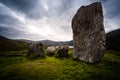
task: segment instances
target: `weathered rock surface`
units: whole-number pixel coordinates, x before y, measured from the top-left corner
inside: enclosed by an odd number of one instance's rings
[[[58,46],[58,50],[56,56],[57,57],[67,57],[68,55],[69,46],[67,45],[60,45]]]
[[[54,56],[56,49],[56,47],[54,46],[49,46],[46,50],[48,56]]]
[[[57,47],[51,46],[49,46],[46,50],[46,52],[51,53],[55,52],[56,48]]]
[[[28,56],[32,55],[36,56],[45,57],[45,56],[42,43],[39,43],[35,42],[37,43],[32,43],[29,45],[28,52]]]
[[[99,61],[102,57],[104,53],[105,49],[105,34],[103,22],[103,15],[102,6],[100,2],[97,2],[93,3],[87,6],[82,6],[77,12],[72,20],[73,37],[74,50],[73,51],[73,58],[74,58],[90,63],[94,63]]]

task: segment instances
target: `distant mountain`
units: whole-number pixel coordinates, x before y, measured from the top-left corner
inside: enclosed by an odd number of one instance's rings
[[[43,41],[38,41],[45,45],[52,45],[56,46],[60,44],[70,45],[71,46],[72,45],[71,41],[57,41],[45,40],[41,40]]]
[[[63,44],[71,46],[73,46],[73,40],[69,41],[61,41],[57,43],[62,44]]]
[[[28,43],[26,44],[28,44],[32,42],[39,42],[43,44],[43,45],[52,46],[56,46],[60,44],[63,44],[71,46],[73,45],[72,40],[70,41],[58,41],[46,40],[35,41],[22,39],[17,39],[13,41]]]
[[[58,43],[54,41],[48,40],[40,40],[42,41],[38,41],[40,42],[44,45],[57,45]]]
[[[51,46],[56,46],[60,44],[63,44],[72,46],[72,41],[56,41],[46,40],[36,41],[21,39],[9,39],[5,37],[0,35],[0,51],[5,51],[14,50],[18,50],[27,49],[28,44],[30,44],[32,42],[40,42],[44,45]]]
[[[19,42],[28,43],[28,44],[35,41],[30,40],[22,39],[12,39],[15,41]]]
[[[16,41],[11,39],[9,39],[5,37],[0,35],[0,51],[9,51],[14,50],[12,51],[19,50],[23,50],[27,48],[27,44],[23,42]]]
[[[9,39],[5,37],[0,35],[0,40],[2,40],[7,39],[7,40]]]
[[[120,50],[120,29],[116,30],[110,32],[106,34],[106,48],[112,50]]]

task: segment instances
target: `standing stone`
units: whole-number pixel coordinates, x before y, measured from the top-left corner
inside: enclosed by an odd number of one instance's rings
[[[27,56],[34,55],[34,56],[45,57],[44,51],[42,43],[37,42],[33,42],[35,43],[32,43],[29,45],[28,52]]]
[[[67,45],[60,45],[58,46],[58,50],[56,56],[57,57],[68,57],[69,55],[68,56],[69,46]]]
[[[95,63],[99,61],[102,57],[104,53],[105,49],[105,32],[103,22],[103,15],[102,6],[100,2],[96,2],[94,3],[93,3],[87,6],[82,6],[77,12],[72,20],[73,37],[73,42],[74,46],[73,53],[73,58],[77,59],[90,63]]]

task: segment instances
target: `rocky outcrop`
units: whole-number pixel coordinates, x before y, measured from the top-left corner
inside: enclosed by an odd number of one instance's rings
[[[103,15],[102,6],[100,2],[97,2],[93,3],[87,6],[82,6],[77,12],[72,20],[73,37],[74,50],[73,51],[73,58],[77,59],[90,63],[94,63],[99,61],[102,57],[104,53],[105,49],[105,34],[103,22]]]
[[[44,51],[42,43],[40,43],[34,42],[36,43],[31,43],[29,46],[28,51],[28,55],[26,56],[35,55],[33,56],[45,57]]]

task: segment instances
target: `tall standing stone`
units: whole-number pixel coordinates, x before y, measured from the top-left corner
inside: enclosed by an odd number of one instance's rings
[[[100,2],[96,2],[94,3],[93,3],[87,6],[83,6],[79,9],[75,15],[72,20],[73,37],[74,50],[73,51],[73,58],[77,59],[90,63],[94,63],[99,61],[102,57],[104,53],[105,49],[105,32],[103,22],[103,15],[102,6]]]

